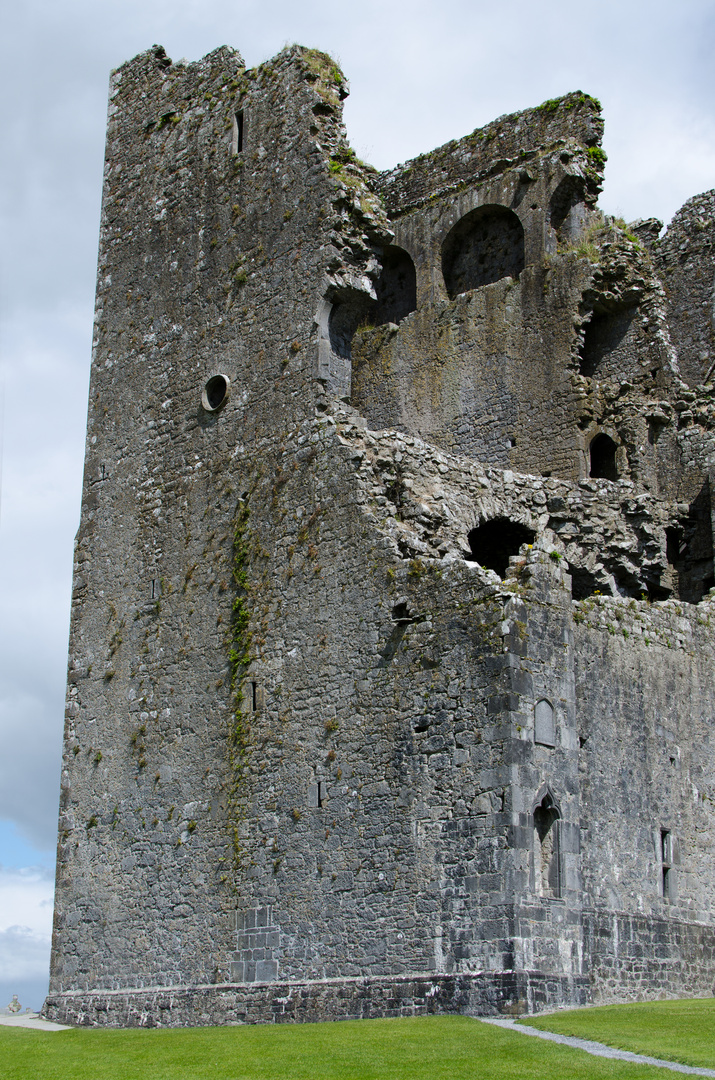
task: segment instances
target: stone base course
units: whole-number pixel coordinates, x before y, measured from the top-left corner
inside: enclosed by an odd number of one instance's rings
[[[519,1015],[549,1006],[586,1004],[588,981],[534,972],[483,972],[466,975],[424,975],[222,985],[159,987],[117,991],[73,992],[48,995],[43,1008],[44,1018],[79,1026],[164,1027],[226,1025],[360,1019],[455,1013],[470,1015]]]

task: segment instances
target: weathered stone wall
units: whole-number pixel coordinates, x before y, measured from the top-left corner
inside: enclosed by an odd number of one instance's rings
[[[585,903],[611,910],[708,923],[713,921],[712,877],[715,870],[712,853],[714,757],[712,722],[715,715],[715,688],[713,684],[712,599],[696,606],[672,601],[650,606],[595,598],[580,605],[576,615],[577,658],[575,666],[581,715],[582,767],[581,796],[584,804],[582,842]],[[670,832],[677,844],[672,867],[669,897],[663,897],[661,830]]]
[[[681,381],[662,288],[644,239],[594,210],[603,162],[598,104],[580,93],[506,119],[381,177],[353,156],[340,121],[345,79],[329,57],[294,46],[252,72],[227,48],[189,65],[173,65],[157,46],[114,73],[110,109],[82,520],[77,537],[49,1016],[81,1023],[172,1024],[371,1016],[442,1010],[517,1012],[554,1004],[684,989],[684,958],[701,953],[703,986],[711,978],[711,648],[713,401]],[[656,973],[665,954],[673,962],[661,988]]]
[[[652,606],[596,597],[577,606],[575,633],[577,644],[575,666],[580,718],[582,819],[581,823],[584,947],[595,1002],[712,991],[714,965],[713,896],[713,785],[715,779],[712,731],[715,708],[712,630],[713,598],[697,606],[670,601]],[[670,850],[664,879],[663,833],[668,833]]]
[[[598,910],[585,912],[585,949],[590,959],[590,980],[589,997],[595,1004],[669,997],[711,995],[713,988],[713,974],[715,970],[715,936],[712,925],[680,921],[673,917],[645,916]]]
[[[343,144],[338,108],[343,76],[327,57],[296,48],[248,74],[237,53],[221,49],[197,64],[172,67],[159,49],[139,57],[115,73],[111,93],[82,519],[77,539],[58,867],[53,986],[129,986],[226,977],[233,940],[235,901],[223,885],[229,842],[226,814],[227,735],[233,708],[229,655],[233,598],[232,543],[239,500],[250,485],[253,456],[262,439],[279,438],[288,420],[315,412],[318,328],[313,320],[318,302],[335,283],[330,274],[338,264],[349,277],[354,251],[368,251],[330,169],[329,155]],[[218,372],[230,379],[229,399],[218,412],[201,408],[205,380]],[[233,154],[237,111],[242,113],[242,146]]]
[[[49,996],[44,1011],[77,1026],[169,1027],[327,1021],[425,1015],[449,1012],[473,1015],[516,1015],[548,1005],[586,1003],[587,980],[572,980],[532,973],[510,972],[495,974],[440,976],[400,976],[330,980],[263,983],[253,986],[235,984],[195,987],[162,987],[135,994],[119,991]]]

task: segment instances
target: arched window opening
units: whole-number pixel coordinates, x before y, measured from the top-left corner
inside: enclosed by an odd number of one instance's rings
[[[616,465],[616,458],[617,444],[606,434],[600,433],[591,441],[589,450],[590,458],[590,467],[589,474],[591,478],[600,478],[615,481],[619,478]]]
[[[555,717],[553,706],[547,699],[542,699],[536,703],[534,714],[534,743],[549,747],[555,747],[556,740]]]
[[[596,377],[608,357],[616,353],[631,327],[637,308],[631,305],[600,311],[594,311],[585,328],[584,337],[579,356],[579,366],[580,374],[587,377]]]
[[[469,532],[468,537],[470,548],[469,558],[484,567],[495,571],[503,579],[509,564],[509,558],[518,554],[522,544],[532,544],[536,534],[533,529],[504,517],[498,517],[485,522]]]
[[[371,313],[371,322],[375,325],[382,325],[388,323],[398,323],[417,308],[416,271],[412,258],[405,250],[395,245],[390,245],[384,249],[382,260],[382,271],[376,286],[377,300]]]
[[[560,841],[560,815],[551,795],[547,793],[534,812],[535,891],[539,896],[558,899],[561,895]]]
[[[470,212],[457,222],[445,239],[442,249],[442,265],[443,275],[449,298],[453,299],[459,294],[497,281],[506,277],[517,279],[525,265],[523,227],[518,217],[513,211],[501,206],[484,206]]]

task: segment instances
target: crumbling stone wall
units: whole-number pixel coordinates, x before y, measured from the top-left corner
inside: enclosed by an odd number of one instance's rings
[[[684,989],[686,960],[700,952],[702,989],[712,977],[711,685],[713,386],[688,386],[659,273],[680,226],[658,243],[654,225],[606,220],[595,207],[604,162],[598,102],[578,93],[508,118],[381,176],[354,157],[341,123],[345,78],[328,56],[295,46],[250,72],[235,51],[221,48],[196,64],[173,65],[158,46],[119,69],[112,79],[82,520],[76,550],[51,984],[45,1014],[78,1023],[173,1024],[395,1015],[434,1011],[503,1012]]]

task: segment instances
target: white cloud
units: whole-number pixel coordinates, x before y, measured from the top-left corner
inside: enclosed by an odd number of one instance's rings
[[[11,868],[0,866],[0,935],[10,936],[7,940],[18,938],[42,942],[50,940],[52,929],[52,909],[54,889],[54,875],[44,867]]]
[[[4,983],[12,985],[34,980],[46,979],[48,970],[51,944],[51,935],[40,935],[25,927],[16,925],[0,932],[0,977]]]
[[[39,1008],[46,991],[51,943],[53,897],[53,874],[40,866],[12,869],[0,866],[0,996],[0,1005],[6,1005],[13,993],[18,993],[22,1005]]]
[[[39,1010],[47,990],[52,926],[53,892],[53,874],[41,866],[15,869],[0,866],[0,1007],[8,1004],[12,995],[17,993],[22,1006]]]

